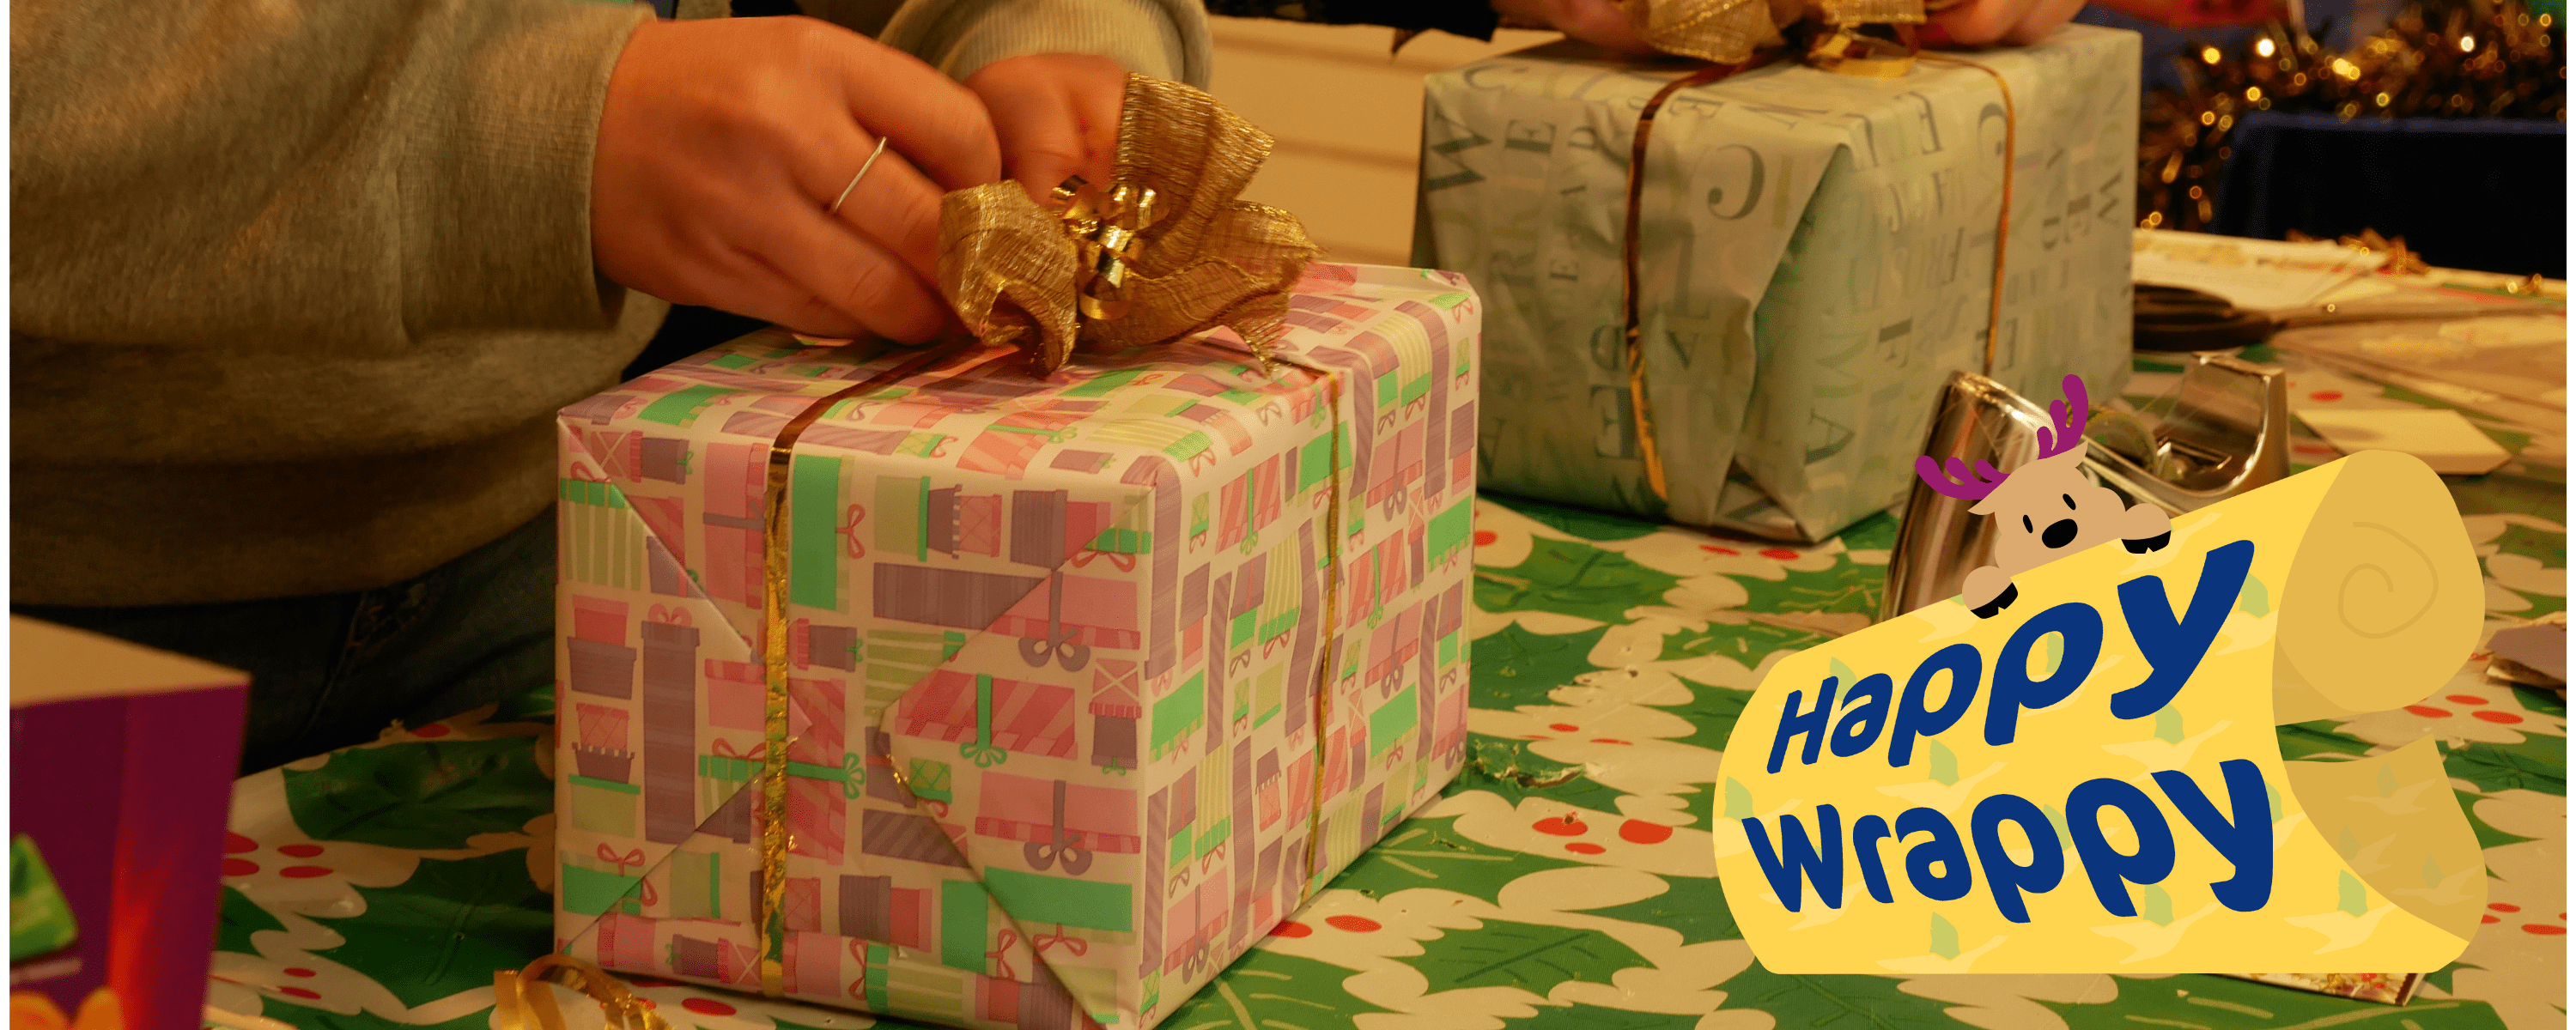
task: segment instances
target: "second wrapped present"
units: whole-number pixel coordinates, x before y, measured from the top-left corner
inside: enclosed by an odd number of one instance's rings
[[[1462,762],[1479,303],[1458,276],[1317,264],[1297,287],[1271,374],[1226,329],[1179,344],[1086,356],[1042,379],[1013,348],[808,347],[778,332],[748,337],[569,408],[561,416],[563,542],[558,941],[570,955],[608,968],[955,1025],[1149,1028],[1449,780]]]
[[[1927,54],[1905,75],[1880,79],[1777,64],[1671,94],[1656,118],[1641,169],[1637,266],[1642,363],[1632,383],[1622,291],[1631,146],[1647,101],[1697,65],[1613,60],[1569,42],[1491,58],[1432,76],[1427,91],[1415,261],[1466,273],[1488,303],[1489,379],[1481,426],[1485,488],[1784,539],[1820,540],[1900,500],[1944,381],[1953,370],[1981,371],[2022,392],[2051,396],[2066,373],[2082,375],[2097,396],[2115,396],[2130,366],[2129,276],[2140,42],[2133,33],[2070,26],[2037,46],[1972,54],[1973,68]]]

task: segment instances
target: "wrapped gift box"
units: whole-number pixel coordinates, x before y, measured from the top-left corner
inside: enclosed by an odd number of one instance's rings
[[[1462,761],[1479,303],[1458,275],[1319,264],[1301,282],[1271,375],[1228,333],[1125,354],[1087,355],[1045,381],[1014,351],[966,346],[895,379],[888,371],[924,353],[879,345],[808,346],[777,332],[749,336],[562,412],[558,936],[568,953],[610,968],[962,1026],[1149,1028],[1453,776]],[[783,770],[788,849],[765,979],[759,927],[765,776]],[[810,413],[780,471],[785,506],[767,511],[773,440]],[[783,671],[784,765],[766,734],[772,665]],[[763,612],[773,543],[782,609]]]
[[[241,743],[248,680],[239,672],[53,624],[11,618],[11,1008],[13,1025],[25,1030],[73,1026],[189,1030],[201,1026],[224,867],[249,858],[226,860],[226,819]]]
[[[2137,35],[2072,25],[2039,46],[1968,54],[2009,83],[2009,101],[1985,71],[1924,61],[1902,78],[1863,78],[1779,64],[1676,93],[1660,112],[1643,171],[1639,265],[1644,378],[1667,479],[1665,498],[1651,488],[1638,442],[1624,344],[1622,251],[1631,142],[1643,103],[1694,65],[1616,60],[1570,41],[1488,59],[1432,76],[1428,82],[1415,261],[1465,272],[1487,302],[1489,380],[1481,420],[1483,488],[1785,539],[1820,540],[1901,499],[1947,375],[1984,368],[2008,125],[2013,169],[2002,310],[1991,375],[2031,397],[2054,397],[2065,374],[2082,374],[2095,397],[2114,397],[2130,366],[2129,266],[2139,79]]]

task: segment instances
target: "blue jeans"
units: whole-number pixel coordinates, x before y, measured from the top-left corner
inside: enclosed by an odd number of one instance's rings
[[[241,769],[245,774],[375,738],[395,720],[419,726],[552,684],[556,519],[552,509],[508,535],[408,582],[363,592],[201,605],[119,608],[12,605],[13,612],[211,661],[252,675]]]

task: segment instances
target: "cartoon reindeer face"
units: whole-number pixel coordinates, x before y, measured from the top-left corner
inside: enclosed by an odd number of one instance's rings
[[[2005,476],[1982,460],[1972,469],[1957,457],[1949,460],[1946,472],[1931,456],[1918,457],[1917,473],[1934,490],[1955,498],[1978,501],[1970,512],[1996,519],[1995,565],[1971,571],[1963,598],[1982,616],[1990,616],[2010,604],[2015,593],[2009,577],[2116,538],[2135,554],[2162,547],[2170,534],[2165,512],[2148,505],[2128,506],[2115,492],[2094,482],[2081,471],[2087,445],[2081,434],[2090,408],[2082,379],[2071,375],[2064,380],[2066,399],[2051,405],[2053,428],[2036,430],[2040,456]]]

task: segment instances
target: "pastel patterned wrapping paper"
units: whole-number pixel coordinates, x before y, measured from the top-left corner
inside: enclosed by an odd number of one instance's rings
[[[2053,396],[2065,374],[2081,374],[2096,396],[2113,396],[2128,374],[2131,337],[2130,262],[2139,43],[2133,33],[2071,25],[2038,46],[1969,54],[2010,83],[2010,116],[1994,78],[1974,69],[1920,62],[1909,75],[1879,80],[1780,64],[1674,94],[1658,116],[1644,173],[1639,288],[1648,395],[1670,499],[1658,501],[1640,455],[1623,346],[1622,251],[1630,146],[1643,103],[1688,67],[1616,60],[1575,44],[1554,44],[1468,64],[1428,79],[1415,262],[1464,272],[1487,300],[1490,380],[1481,426],[1485,489],[1793,540],[1820,540],[1900,500],[1947,374],[1984,368],[2007,123],[2014,127],[2012,205],[1993,378],[2033,396]]]
[[[1467,601],[1480,305],[1459,275],[1318,264],[1299,285],[1273,377],[1225,330],[1179,345],[1084,359],[1040,382],[1022,352],[977,347],[826,411],[797,440],[787,493],[788,719],[783,985],[790,998],[963,1026],[1149,1028],[1458,772],[1465,734]],[[618,971],[757,991],[758,790],[763,765],[763,491],[771,442],[805,408],[918,352],[807,346],[774,331],[747,337],[568,408],[561,414],[562,557],[557,935],[570,954]]]

